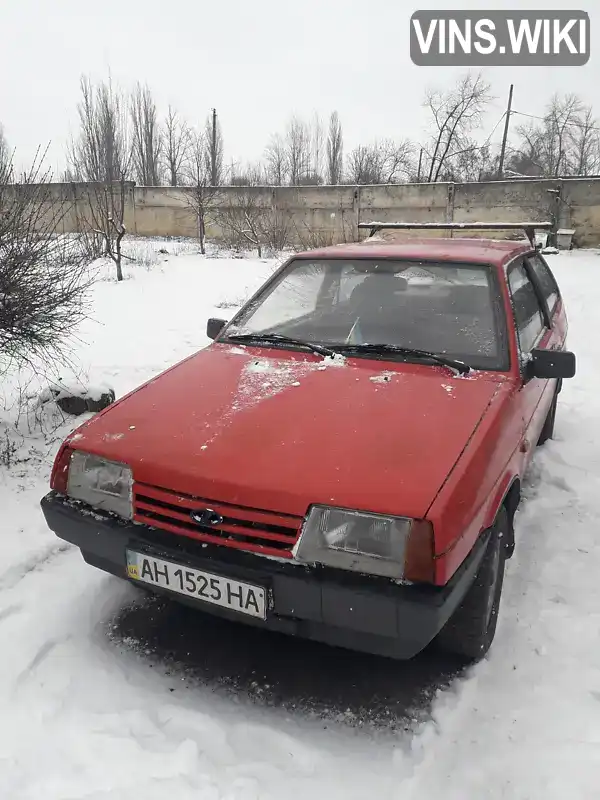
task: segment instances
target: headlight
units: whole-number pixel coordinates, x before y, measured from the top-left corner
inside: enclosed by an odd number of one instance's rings
[[[132,519],[132,473],[130,468],[123,464],[106,460],[97,456],[80,451],[74,451],[71,457],[68,476],[67,489],[67,495],[72,498],[83,501],[99,509],[111,512],[127,519]]]
[[[294,551],[295,558],[302,563],[316,563],[341,569],[396,579],[431,580],[433,575],[433,535],[430,523],[404,518],[313,505],[309,513]]]

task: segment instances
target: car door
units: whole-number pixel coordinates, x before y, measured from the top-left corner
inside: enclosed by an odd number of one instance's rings
[[[526,377],[526,364],[533,349],[556,347],[556,335],[553,329],[547,305],[532,267],[525,258],[519,257],[507,269],[507,278],[513,311],[517,336],[521,369],[522,381],[518,394],[518,402],[522,423],[521,451],[524,455],[525,469],[531,459],[554,395],[556,381]]]

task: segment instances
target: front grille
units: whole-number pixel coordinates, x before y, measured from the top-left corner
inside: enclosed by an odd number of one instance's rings
[[[134,488],[134,520],[150,526],[205,542],[268,555],[291,558],[291,552],[298,538],[303,519],[299,517],[233,505],[174,492],[145,484],[135,483]],[[223,518],[223,522],[217,525],[203,526],[191,519],[190,512],[210,508]]]

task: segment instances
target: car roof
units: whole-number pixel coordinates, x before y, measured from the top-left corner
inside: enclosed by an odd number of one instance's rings
[[[466,263],[489,264],[500,267],[518,255],[527,253],[534,250],[527,240],[502,240],[462,237],[458,238],[426,237],[400,240],[392,238],[388,239],[373,237],[360,242],[330,246],[297,253],[295,257],[304,258],[335,258],[354,259],[383,258],[413,260],[435,260]]]

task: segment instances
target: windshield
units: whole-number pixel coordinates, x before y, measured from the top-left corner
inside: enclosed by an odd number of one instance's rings
[[[508,359],[498,291],[494,271],[486,266],[439,262],[362,259],[355,260],[302,258],[293,260],[271,285],[243,310],[226,330],[224,336],[275,333],[307,342],[342,348],[349,345],[380,344],[419,349],[461,360],[473,368],[499,370],[508,369]],[[395,355],[387,353],[384,358],[392,359]]]

